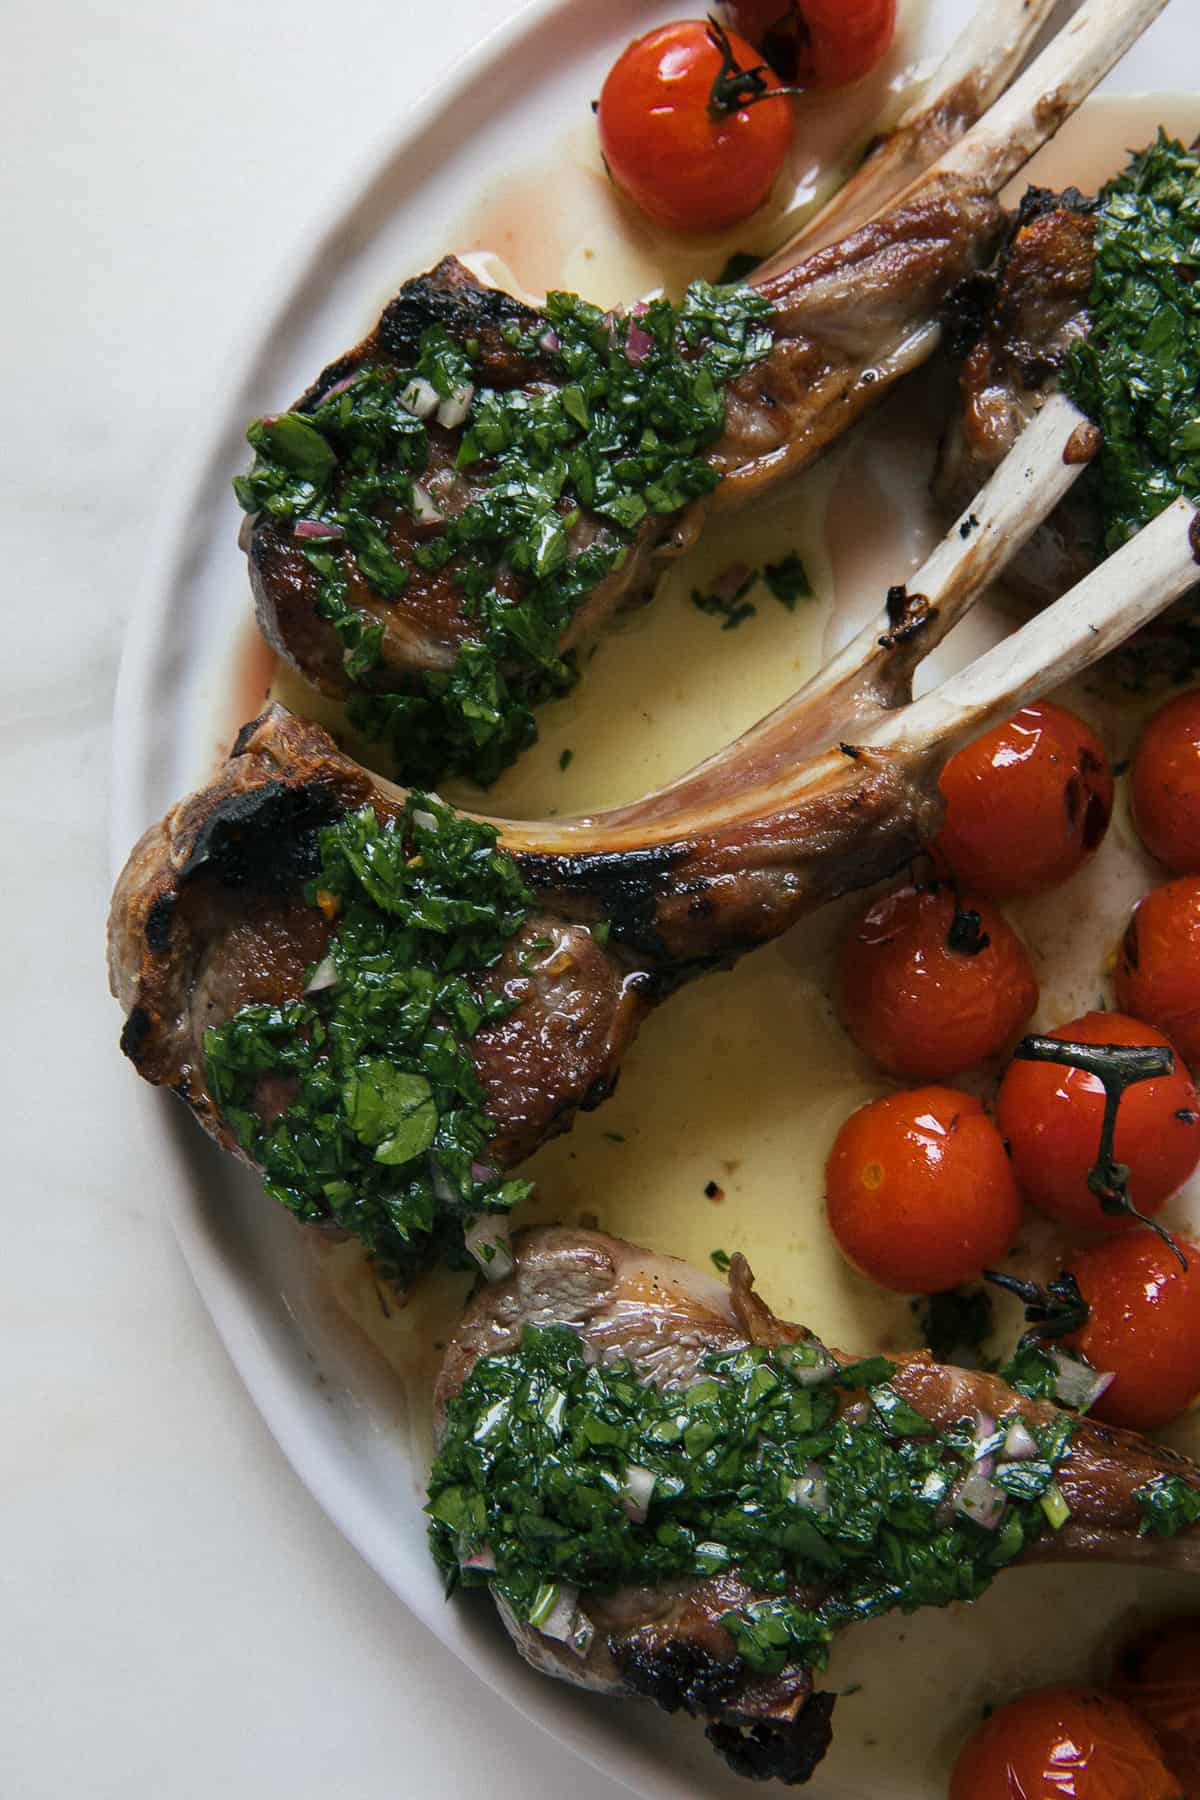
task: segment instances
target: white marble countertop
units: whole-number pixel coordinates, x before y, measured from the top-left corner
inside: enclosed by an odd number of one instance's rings
[[[0,1265],[5,1550],[0,1596],[6,1677],[0,1697],[0,1793],[8,1800],[207,1800],[211,1795],[370,1800],[415,1793],[596,1799],[617,1792],[496,1700],[414,1621],[333,1529],[289,1469],[248,1400],[196,1296],[155,1193],[154,1169],[135,1132],[134,1082],[115,1050],[119,1018],[103,984],[102,925],[109,881],[107,838],[109,714],[122,635],[159,496],[221,382],[228,349],[301,236],[373,147],[393,135],[408,103],[485,30],[515,10],[514,0],[439,0],[436,8],[345,0],[335,12],[310,0],[125,0],[120,7],[62,0],[7,10],[5,36],[3,557],[11,645],[3,661],[4,934],[12,958],[3,1063],[9,1245]]]

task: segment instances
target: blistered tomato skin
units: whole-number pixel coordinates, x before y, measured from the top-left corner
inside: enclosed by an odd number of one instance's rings
[[[941,1080],[998,1052],[1017,1034],[1037,1005],[1038,987],[1028,954],[1002,915],[990,902],[957,896],[948,884],[903,888],[874,901],[845,935],[840,958],[840,1012],[847,1030],[858,1046],[884,1070],[906,1079]]]
[[[722,68],[722,57],[702,19],[665,25],[632,42],[613,66],[602,88],[597,112],[601,151],[613,179],[652,219],[672,229],[690,233],[715,233],[751,215],[767,200],[794,136],[792,101],[785,96],[764,99],[716,117],[710,109],[713,86]],[[730,47],[741,69],[761,67],[761,57],[748,41],[730,33]],[[781,85],[768,71],[765,78],[773,90]]]
[[[1167,1763],[1189,1797],[1200,1793],[1200,1617],[1181,1617],[1170,1620],[1126,1646],[1119,1656],[1111,1690],[1134,1709],[1157,1737]]]
[[[1068,1342],[1099,1370],[1114,1374],[1114,1381],[1092,1406],[1092,1415],[1109,1424],[1145,1431],[1160,1428],[1183,1411],[1200,1392],[1200,1247],[1180,1241],[1189,1268],[1185,1273],[1168,1245],[1149,1230],[1140,1230],[1075,1253],[1067,1260],[1090,1310],[1087,1322]]]
[[[964,747],[945,765],[940,784],[947,808],[944,824],[932,847],[936,865],[978,893],[1000,899],[1041,894],[1062,883],[1081,868],[1102,842],[1111,819],[1114,791],[1112,771],[1104,746],[1080,717],[1048,701],[1021,708],[1009,721]]]
[[[1105,1096],[1100,1077],[1079,1069],[1050,1063],[1013,1060],[1003,1077],[996,1103],[996,1122],[1010,1149],[1016,1179],[1028,1199],[1046,1214],[1074,1227],[1107,1233],[1137,1228],[1138,1222],[1127,1214],[1105,1214],[1087,1179],[1100,1148]],[[1114,1160],[1127,1166],[1129,1197],[1140,1212],[1152,1216],[1185,1182],[1200,1161],[1200,1097],[1178,1053],[1173,1073],[1128,1086],[1120,1100],[1114,1137]],[[1049,1036],[1094,1045],[1148,1044],[1172,1048],[1167,1038],[1153,1027],[1123,1014],[1092,1012],[1055,1029]]]
[[[896,0],[789,0],[733,0],[733,12],[738,30],[759,47],[781,74],[807,88],[836,89],[857,81],[879,62],[890,46],[895,32]]]
[[[1200,1066],[1200,877],[1184,876],[1163,885],[1146,896],[1138,905],[1123,936],[1114,973],[1115,995],[1120,1009],[1155,1026],[1169,1037],[1191,1068]]]
[[[961,1285],[1004,1257],[1017,1234],[1021,1215],[1020,1198],[1000,1136],[975,1097],[938,1085],[886,1096],[859,1109],[840,1128],[826,1164],[827,1216],[838,1247],[857,1270],[884,1287],[903,1293],[933,1293]]]
[[[1170,870],[1182,874],[1200,874],[1200,688],[1180,695],[1158,711],[1147,724],[1136,750],[1131,777],[1131,796],[1135,827],[1146,849]]]
[[[1121,1701],[1102,1691],[1062,1686],[1034,1690],[996,1711],[978,1727],[958,1757],[951,1780],[948,1800],[1185,1800],[1179,1784],[1167,1767],[1156,1739],[1139,1716]]]

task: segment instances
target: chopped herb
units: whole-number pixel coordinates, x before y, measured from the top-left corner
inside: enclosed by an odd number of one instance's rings
[[[1096,218],[1095,265],[1089,299],[1092,329],[1073,346],[1063,372],[1063,388],[1102,427],[1103,446],[1088,478],[1097,484],[1109,551],[1115,550],[1180,495],[1200,499],[1200,215],[1200,155],[1159,131],[1157,142],[1133,158],[1127,169],[1102,189]]]
[[[1200,1491],[1178,1475],[1162,1474],[1133,1493],[1141,1514],[1139,1534],[1169,1537],[1200,1522]]]
[[[706,1184],[704,1190],[705,1197],[714,1202],[718,1202],[724,1199],[724,1189],[714,1180],[709,1180]]]
[[[208,1082],[218,1112],[262,1171],[268,1191],[300,1219],[331,1222],[361,1239],[384,1273],[404,1279],[439,1255],[463,1263],[462,1227],[473,1213],[508,1210],[531,1190],[528,1182],[502,1179],[485,1161],[494,1130],[467,1046],[481,1025],[505,1017],[516,1004],[481,981],[525,921],[530,899],[512,859],[497,849],[495,829],[466,819],[428,795],[412,794],[396,819],[381,823],[371,807],[347,816],[320,832],[318,873],[306,890],[306,901],[337,920],[326,954],[337,977],[334,983],[281,1006],[249,1005],[204,1035]],[[263,1107],[264,1084],[287,1104]]]
[[[889,1381],[895,1372],[895,1364],[881,1355],[842,1365],[839,1369],[835,1378],[839,1385],[849,1388],[874,1386]]]
[[[794,610],[798,600],[812,598],[813,590],[804,564],[796,553],[790,553],[777,564],[767,564],[763,570],[763,578],[772,595],[790,611]]]
[[[717,1271],[723,1274],[729,1271],[731,1264],[731,1259],[729,1255],[724,1249],[719,1248],[713,1250],[710,1254],[710,1259]]]
[[[701,612],[722,619],[721,630],[726,631],[735,629],[747,619],[756,615],[757,608],[744,598],[757,579],[756,571],[749,570],[731,593],[716,589],[706,592],[694,588],[691,593],[692,604]]]
[[[1052,1399],[1055,1395],[1059,1377],[1059,1370],[1048,1354],[1033,1344],[1023,1343],[1009,1360],[1001,1366],[999,1373],[1002,1379],[1017,1391],[1031,1398]]]
[[[548,1582],[601,1591],[733,1570],[759,1597],[722,1618],[746,1665],[769,1674],[796,1662],[822,1667],[837,1627],[889,1611],[974,1599],[1056,1519],[1054,1473],[1070,1452],[1071,1420],[1040,1433],[1037,1470],[1007,1497],[1002,1527],[991,1533],[943,1503],[973,1465],[975,1444],[969,1419],[940,1434],[893,1389],[875,1387],[871,1412],[852,1421],[840,1415],[836,1384],[797,1385],[782,1352],[755,1345],[706,1355],[690,1388],[665,1392],[641,1380],[629,1362],[588,1363],[577,1334],[563,1327],[526,1328],[517,1351],[480,1358],[448,1408],[447,1428],[431,1474],[428,1497],[431,1547],[449,1588],[490,1582],[519,1619],[532,1619]],[[633,1516],[621,1501],[632,1467],[655,1476],[644,1518]],[[796,1503],[817,1464],[825,1497],[820,1508]],[[468,1558],[486,1544],[495,1570],[468,1567]],[[805,1605],[799,1590],[813,1587],[824,1597]],[[872,1375],[885,1358],[854,1365]]]
[[[561,772],[565,772],[570,765],[573,759],[574,753],[570,748],[564,748],[560,753],[558,766]]]
[[[561,650],[561,633],[589,593],[621,566],[644,519],[671,516],[711,490],[720,478],[704,454],[724,429],[724,383],[765,356],[772,343],[769,304],[751,289],[695,282],[679,307],[657,299],[636,317],[639,339],[650,347],[634,362],[626,351],[631,319],[606,313],[573,295],[552,292],[528,333],[511,327],[511,347],[547,366],[556,384],[499,389],[476,384],[478,344],[457,345],[439,325],[424,332],[415,365],[363,364],[345,387],[300,412],[254,422],[246,434],[256,453],[253,468],[234,482],[238,501],[248,513],[266,513],[282,527],[306,522],[307,534],[296,542],[317,576],[316,609],[338,632],[352,693],[347,716],[366,735],[390,742],[404,775],[421,783],[459,772],[487,784],[537,736],[532,706],[567,690],[579,675],[575,659]],[[378,692],[384,625],[353,597],[353,567],[375,596],[386,602],[399,597],[415,568],[428,578],[446,570],[472,626],[452,668],[414,677],[411,692]],[[426,524],[418,539],[394,547],[393,524],[414,513],[414,483],[429,466],[429,435],[404,401],[424,381],[441,397],[470,396],[455,465],[471,494],[464,508]]]

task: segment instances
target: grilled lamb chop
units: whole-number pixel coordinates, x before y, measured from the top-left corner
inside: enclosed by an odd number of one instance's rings
[[[429,776],[450,766],[489,780],[535,730],[526,702],[561,688],[572,676],[563,660],[618,606],[646,596],[660,562],[693,542],[709,504],[730,505],[803,468],[900,377],[926,360],[938,341],[938,307],[958,282],[991,254],[1003,224],[994,195],[1159,11],[1166,0],[1096,1],[964,139],[960,134],[1013,67],[1044,7],[1002,8],[994,53],[970,73],[951,56],[948,86],[872,162],[834,217],[857,222],[837,243],[826,242],[829,221],[808,240],[821,246],[783,268],[779,258],[753,281],[769,340],[724,369],[722,432],[700,428],[684,493],[661,482],[646,489],[652,509],[637,527],[593,505],[573,470],[543,522],[546,534],[565,533],[553,566],[572,591],[533,604],[549,575],[527,544],[514,559],[486,537],[494,462],[462,436],[480,437],[471,401],[518,393],[535,409],[569,388],[574,375],[548,322],[505,294],[483,288],[452,258],[402,288],[367,339],[328,368],[292,411],[312,421],[286,456],[273,419],[266,434],[283,460],[243,489],[243,504],[258,508],[246,540],[260,625],[271,644],[322,692],[368,704],[356,721],[375,736],[391,731],[403,762]],[[359,476],[332,408],[367,379],[381,380],[390,407],[432,330],[471,354],[471,374],[443,401],[421,381],[410,407],[428,420],[425,443],[403,431],[399,464],[383,464],[399,486],[381,485],[375,456],[372,520],[343,514]],[[470,547],[489,544],[478,568],[460,546],[440,559],[437,544],[463,514],[472,520]],[[319,490],[272,508],[269,489],[293,486],[295,474],[312,475]],[[635,352],[628,322],[617,322],[611,340],[636,362],[649,353],[649,340]],[[379,711],[386,695],[408,696],[414,705]],[[896,198],[894,189],[915,167],[924,171]],[[684,360],[706,351],[693,335]]]
[[[757,775],[754,732],[748,759],[737,744],[696,771],[674,811],[583,820],[499,822],[500,840],[534,898],[530,911],[496,962],[474,976],[476,1002],[501,992],[510,1004],[505,1017],[480,1024],[464,1047],[485,1100],[492,1166],[509,1168],[612,1091],[623,1055],[648,1008],[689,976],[727,964],[830,899],[903,867],[937,827],[939,768],[960,742],[1088,664],[1164,606],[1194,578],[1197,540],[1194,511],[1180,501],[1073,593],[939,688],[908,707],[868,679],[896,659],[907,683],[923,642],[936,642],[939,620],[916,607],[918,626],[872,643],[856,678],[839,658],[832,687],[796,709],[791,730],[804,752],[771,759],[771,779]],[[110,978],[126,1014],[122,1046],[146,1079],[176,1090],[218,1142],[237,1148],[237,1132],[214,1104],[203,1034],[252,1005],[277,1008],[301,999],[334,934],[333,913],[304,899],[305,885],[317,873],[319,829],[370,807],[381,825],[406,816],[407,796],[341,755],[325,732],[275,707],[243,730],[224,769],[212,783],[175,807],[135,848],[114,892],[110,922]],[[286,1112],[295,1088],[267,1076],[246,1105],[268,1129]],[[856,742],[829,746],[831,700],[855,693]]]
[[[480,1358],[515,1352],[527,1326],[563,1325],[579,1335],[589,1361],[628,1360],[637,1378],[664,1390],[683,1390],[702,1376],[701,1359],[707,1352],[794,1344],[809,1337],[803,1329],[776,1318],[755,1292],[745,1259],[734,1257],[728,1286],[672,1257],[653,1253],[597,1232],[550,1226],[518,1234],[512,1274],[477,1291],[447,1349],[435,1389],[435,1434],[444,1435],[447,1408]],[[706,1720],[708,1735],[738,1773],[796,1783],[807,1779],[829,1743],[834,1695],[813,1691],[812,1671],[797,1663],[772,1676],[758,1675],[742,1660],[721,1616],[758,1598],[734,1570],[717,1576],[682,1579],[655,1587],[579,1593],[586,1650],[542,1633],[500,1607],[507,1627],[524,1659],[540,1670],[604,1694],[648,1697],[672,1712],[680,1707]],[[1071,1513],[1058,1531],[1045,1531],[1024,1548],[1023,1560],[1102,1560],[1200,1573],[1200,1529],[1192,1527],[1168,1539],[1141,1534],[1137,1492],[1157,1477],[1172,1476],[1200,1490],[1200,1469],[1177,1453],[1124,1431],[1081,1419],[1054,1477]],[[889,1385],[940,1432],[965,1418],[1020,1419],[1028,1426],[1046,1426],[1059,1412],[1050,1402],[1029,1400],[989,1374],[936,1364],[923,1352],[896,1358]],[[820,1600],[816,1589],[792,1595],[808,1608]]]
[[[985,306],[982,327],[964,360],[961,377],[962,405],[945,433],[934,483],[934,497],[946,512],[959,512],[1004,457],[1032,417],[1057,390],[1058,380],[1072,345],[1089,330],[1088,298],[1094,263],[1095,203],[1070,189],[1060,195],[1033,188],[1025,195],[1011,238],[995,274],[980,284]],[[1103,529],[1093,495],[1077,489],[1034,534],[1027,547],[1010,565],[1006,577],[1019,591],[1042,603],[1055,598],[1087,573],[1103,555]]]

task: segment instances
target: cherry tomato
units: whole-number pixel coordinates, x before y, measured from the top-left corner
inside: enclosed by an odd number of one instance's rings
[[[1168,1245],[1149,1229],[1114,1237],[1067,1259],[1090,1310],[1086,1324],[1068,1340],[1098,1369],[1116,1377],[1091,1408],[1092,1415],[1108,1423],[1144,1431],[1158,1428],[1182,1412],[1200,1392],[1200,1248],[1180,1241],[1189,1266],[1186,1275]]]
[[[1058,1064],[1013,1060],[1003,1077],[996,1103],[996,1122],[1008,1143],[1017,1180],[1028,1198],[1042,1211],[1073,1226],[1104,1232],[1119,1231],[1138,1224],[1131,1216],[1106,1214],[1086,1181],[1099,1155],[1105,1098],[1099,1076]],[[1129,1197],[1140,1212],[1153,1215],[1184,1182],[1200,1160],[1200,1097],[1178,1056],[1174,1073],[1136,1083],[1126,1089],[1119,1104],[1113,1147],[1116,1161],[1129,1167]],[[1151,1026],[1118,1013],[1091,1012],[1060,1027],[1050,1036],[1095,1045],[1149,1044],[1170,1047],[1169,1040]]]
[[[955,1763],[948,1800],[1184,1800],[1179,1784],[1167,1767],[1153,1733],[1129,1706],[1102,1691],[1060,1686],[1031,1691],[993,1713],[971,1736]]]
[[[952,1089],[932,1086],[886,1096],[859,1109],[840,1128],[826,1163],[827,1213],[832,1232],[842,1252],[859,1271],[886,1288],[905,1293],[934,1293],[961,1285],[1007,1253],[1020,1225],[1021,1201],[1001,1138],[976,1098]]]
[[[1154,714],[1143,732],[1134,759],[1131,782],[1134,823],[1145,848],[1175,873],[1200,873],[1200,688],[1178,696]]]
[[[789,81],[817,89],[839,88],[858,80],[879,62],[893,41],[897,0],[733,0],[732,7],[737,27]]]
[[[1200,1795],[1200,1619],[1193,1617],[1176,1618],[1134,1641],[1120,1656],[1111,1690],[1140,1715],[1157,1737],[1168,1764],[1188,1795]]]
[[[939,1080],[996,1053],[1020,1028],[1036,1006],[1039,989],[1026,951],[999,911],[985,900],[957,899],[950,885],[902,888],[873,902],[845,937],[840,958],[840,1012],[847,1030],[864,1052],[890,1073],[912,1079]]]
[[[769,97],[722,112],[713,112],[714,94],[725,60],[711,27],[702,21],[683,21],[662,26],[631,43],[612,67],[597,103],[601,149],[613,180],[652,218],[669,227],[686,232],[716,232],[755,212],[766,200],[782,166],[793,136],[791,101],[784,96]],[[762,70],[761,81],[769,96],[781,87],[749,42],[731,33],[726,40],[740,70]]]
[[[945,766],[940,785],[947,804],[946,820],[933,846],[935,860],[975,891],[997,898],[1038,894],[1056,886],[1078,870],[1099,845],[1107,831],[1113,804],[1113,774],[1103,747],[1089,727],[1073,713],[1048,701],[1023,708],[1008,721],[963,748]]]
[[[1190,1066],[1200,1065],[1200,878],[1188,876],[1175,879],[1147,895],[1136,908],[1123,937],[1115,971],[1115,996],[1122,1010],[1152,1024],[1167,1034]]]

